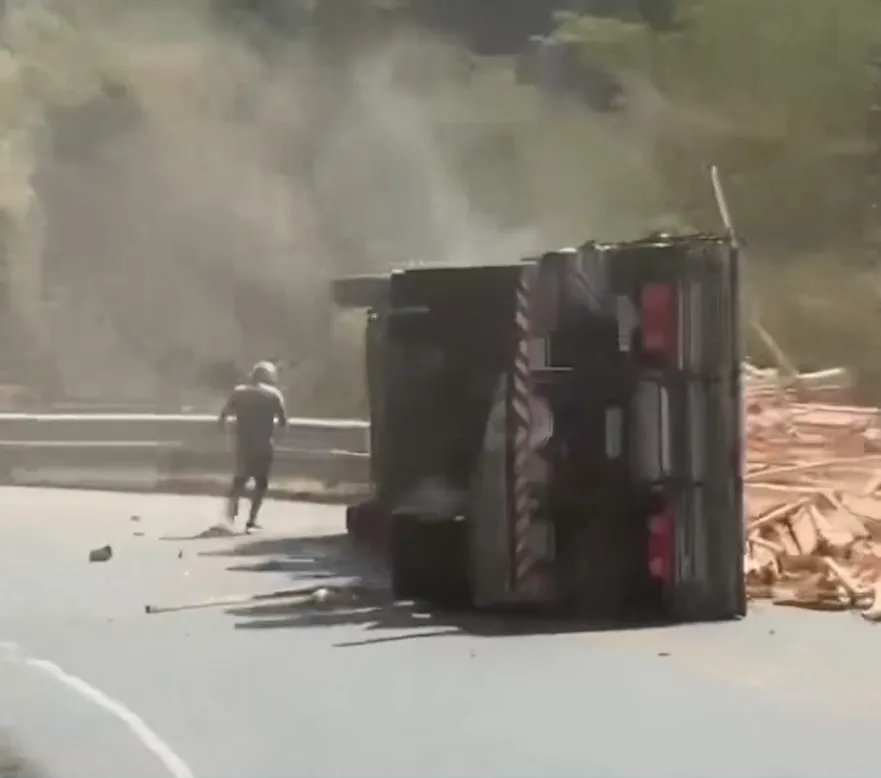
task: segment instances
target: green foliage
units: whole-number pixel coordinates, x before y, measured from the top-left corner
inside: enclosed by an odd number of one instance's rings
[[[711,164],[720,166],[737,228],[749,245],[751,293],[761,304],[762,318],[797,362],[806,366],[841,364],[855,367],[872,397],[881,390],[881,375],[875,357],[881,344],[877,335],[881,302],[878,280],[879,215],[873,178],[881,176],[881,137],[869,121],[870,107],[881,104],[879,73],[870,64],[881,48],[881,4],[873,0],[832,3],[822,0],[679,0],[675,29],[661,34],[637,23],[570,15],[560,18],[559,35],[582,42],[585,56],[607,65],[626,79],[631,99],[630,114],[645,125],[660,186],[670,208],[691,224],[718,229],[719,223],[706,174]]]
[[[146,160],[132,190],[121,189],[103,208],[150,200],[149,180],[160,177],[166,200],[179,199],[206,227],[183,248],[161,236],[175,234],[172,218],[109,250],[133,263],[148,255],[156,279],[169,267],[181,296],[190,285],[187,328],[178,315],[153,316],[140,330],[154,337],[156,352],[183,340],[200,359],[231,358],[226,336],[213,340],[212,327],[243,337],[243,353],[270,332],[288,360],[292,406],[300,414],[356,414],[362,406],[359,317],[331,322],[323,290],[333,274],[380,269],[414,260],[488,262],[577,241],[630,237],[654,227],[720,227],[706,172],[712,163],[720,166],[738,229],[750,246],[752,287],[762,290],[763,314],[788,349],[804,364],[845,360],[871,374],[879,297],[873,266],[842,273],[864,249],[873,211],[868,175],[878,139],[867,134],[867,110],[875,100],[870,51],[881,44],[881,4],[874,0],[679,0],[673,25],[658,17],[650,24],[568,14],[558,15],[558,36],[582,42],[584,58],[604,64],[624,79],[630,103],[621,115],[599,115],[517,82],[510,59],[482,59],[406,30],[402,44],[384,12],[365,22],[364,8],[389,5],[382,0],[264,0],[234,5],[265,12],[275,35],[300,11],[328,24],[314,40],[300,31],[277,46],[278,67],[260,46],[267,40],[234,23],[217,24],[219,0],[159,0],[139,5],[112,0],[32,0],[7,17],[0,68],[0,204],[9,251],[25,266],[42,251],[41,216],[31,178],[46,152],[41,139],[62,108],[102,102],[109,83],[119,84],[140,111],[136,119],[161,165]],[[265,299],[266,323],[256,330],[235,330],[225,307],[226,291],[207,289],[192,255],[226,258],[208,277],[233,286],[242,253],[249,254]],[[106,266],[122,279],[115,293],[127,321],[136,301],[151,294],[135,269]],[[131,348],[94,347],[102,366],[130,356]],[[85,289],[78,299],[106,312],[108,301]],[[95,198],[84,162],[82,189]],[[65,261],[75,261],[75,249],[65,245]],[[395,0],[396,8],[429,3]],[[109,214],[109,225],[132,224]],[[120,155],[133,166],[137,153]]]
[[[706,223],[713,213],[707,206],[705,174],[708,165],[716,163],[727,172],[732,204],[742,231],[754,240],[789,247],[815,246],[819,243],[859,245],[864,229],[863,180],[867,153],[866,122],[874,84],[868,63],[873,49],[881,44],[881,6],[874,0],[849,0],[845,3],[808,0],[680,0],[677,30],[659,34],[644,26],[611,20],[569,16],[563,20],[559,34],[582,40],[589,55],[630,76],[648,122],[655,137],[656,163],[674,206],[696,223]]]

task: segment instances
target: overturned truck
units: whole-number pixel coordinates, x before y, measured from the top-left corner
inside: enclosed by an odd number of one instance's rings
[[[590,243],[508,265],[413,267],[381,276],[342,278],[333,287],[336,305],[367,309],[366,356],[371,413],[372,498],[347,510],[348,532],[387,551],[395,595],[452,607],[525,608],[613,621],[690,621],[732,618],[745,614],[742,512],[742,407],[738,297],[739,252],[726,238],[696,235],[684,237],[656,236],[629,243]]]

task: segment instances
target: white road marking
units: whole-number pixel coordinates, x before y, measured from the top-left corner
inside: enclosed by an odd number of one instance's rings
[[[60,682],[81,696],[104,710],[125,724],[134,735],[163,765],[173,778],[195,778],[188,765],[173,751],[171,747],[148,726],[145,721],[120,702],[110,697],[80,678],[70,674],[52,662],[28,656],[14,643],[0,642],[0,650],[6,659],[36,669]]]

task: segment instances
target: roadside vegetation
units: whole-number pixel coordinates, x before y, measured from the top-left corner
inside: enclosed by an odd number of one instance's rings
[[[147,5],[114,0],[8,0],[3,20],[0,86],[0,211],[14,313],[21,335],[13,371],[58,394],[210,406],[237,373],[259,358],[281,358],[295,413],[352,415],[363,412],[358,316],[333,316],[326,299],[332,277],[419,261],[501,262],[525,252],[597,238],[626,238],[652,230],[720,229],[706,171],[719,165],[749,258],[749,304],[801,366],[844,364],[857,368],[867,394],[881,394],[881,367],[875,363],[881,296],[881,124],[872,108],[881,104],[881,6],[872,0],[832,4],[819,0],[641,0],[632,4],[510,0],[503,14],[497,0],[382,2],[251,3],[155,0]],[[534,46],[576,51],[555,69],[523,74],[524,54]],[[620,85],[624,99],[618,110],[606,110],[587,94],[591,79]]]

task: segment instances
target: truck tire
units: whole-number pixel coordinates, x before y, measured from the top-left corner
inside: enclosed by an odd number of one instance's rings
[[[467,542],[468,538],[465,522],[449,520],[421,520],[415,517],[397,516],[392,520],[391,559],[392,589],[398,599],[418,599],[438,607],[452,609],[468,608],[471,599],[468,572]]]
[[[427,524],[424,532],[427,567],[429,573],[427,583],[428,589],[424,598],[439,608],[454,610],[467,609],[471,604],[471,591],[468,564],[468,534],[466,521],[449,520]]]
[[[389,546],[392,590],[396,599],[411,600],[425,598],[425,579],[426,575],[424,555],[420,541],[421,528],[419,520],[408,516],[393,516],[391,522]]]
[[[354,539],[359,539],[363,533],[363,528],[362,526],[364,518],[363,503],[347,506],[346,511],[346,517],[345,521],[347,534]]]
[[[745,585],[742,581],[738,581],[736,604],[735,610],[733,617],[737,619],[746,617],[748,610],[748,604]]]
[[[346,532],[357,543],[361,543],[380,549],[385,547],[388,541],[386,524],[387,520],[377,503],[371,499],[354,505],[348,506],[346,510]]]

